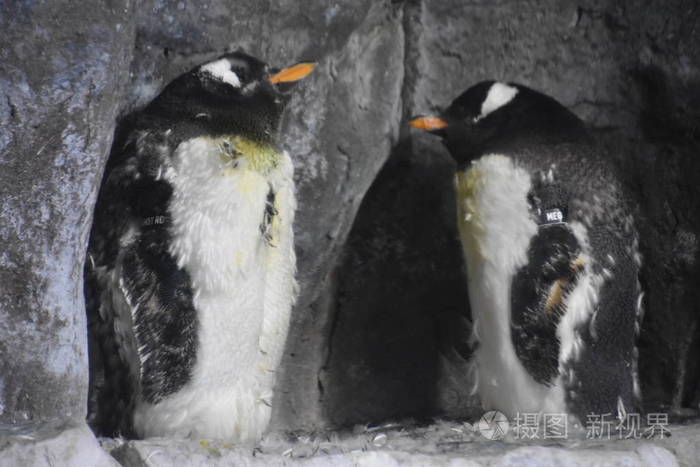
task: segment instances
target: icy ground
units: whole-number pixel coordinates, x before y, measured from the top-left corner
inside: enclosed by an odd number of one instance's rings
[[[102,439],[99,444],[86,426],[0,429],[0,466],[87,466],[224,466],[237,465],[256,466],[375,466],[387,467],[408,465],[465,467],[488,466],[660,466],[696,466],[700,457],[700,424],[668,425],[669,436],[629,440],[588,439],[582,434],[571,434],[567,440],[549,440],[524,441],[514,438],[512,431],[501,441],[490,441],[466,424],[444,421],[421,427],[408,423],[356,428],[352,431],[321,433],[312,435],[270,434],[255,448],[205,440],[150,439],[145,441],[127,441],[115,439]]]
[[[424,465],[433,466],[466,466],[591,465],[658,466],[695,465],[700,458],[700,425],[669,425],[670,435],[662,438],[625,440],[587,439],[581,434],[571,436],[564,441],[540,440],[533,442],[518,440],[510,433],[501,441],[488,440],[465,424],[452,422],[438,422],[428,426],[390,424],[376,427],[359,427],[344,433],[334,432],[311,435],[268,435],[258,447],[248,449],[221,442],[157,440],[121,442],[117,440],[104,441],[102,446],[124,465],[142,466],[199,465],[227,465],[376,466]]]

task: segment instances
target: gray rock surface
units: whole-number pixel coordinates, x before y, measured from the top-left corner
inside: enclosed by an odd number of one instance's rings
[[[410,115],[436,110],[476,81],[493,78],[521,82],[551,94],[585,119],[612,151],[640,202],[637,216],[645,262],[646,315],[640,343],[640,368],[646,405],[679,411],[700,403],[699,253],[700,171],[700,31],[696,1],[672,0],[667,2],[594,0],[572,1],[482,1],[438,0],[372,1],[160,0],[100,2],[90,0],[78,8],[68,1],[0,3],[0,334],[0,422],[84,417],[87,380],[81,271],[95,193],[114,130],[114,119],[149,102],[170,79],[198,63],[239,46],[278,67],[309,59],[319,60],[318,70],[299,87],[284,120],[284,145],[294,157],[300,204],[296,227],[301,293],[296,307],[274,406],[274,429],[313,429],[411,416],[469,416],[476,405],[465,365],[470,349],[463,343],[469,327],[463,267],[454,228],[451,192],[452,162],[433,138],[408,131],[404,123]]]
[[[398,137],[401,107],[400,93],[403,76],[403,35],[400,10],[386,3],[372,7],[363,23],[350,35],[344,48],[322,59],[319,72],[293,101],[285,125],[286,143],[295,159],[298,200],[301,207],[298,213],[296,235],[300,287],[302,291],[297,304],[279,379],[278,403],[273,415],[279,426],[312,428],[324,419],[319,402],[323,395],[319,373],[326,359],[336,285],[333,273],[363,196],[386,159]]]
[[[0,8],[0,210],[0,423],[12,423],[70,417],[82,420],[86,413],[87,378],[86,329],[82,283],[82,272],[94,201],[104,163],[113,137],[114,127],[133,47],[133,10],[131,2],[118,0],[107,4],[97,1],[83,2],[79,9],[74,2],[3,2]]]
[[[329,53],[343,48],[349,37],[368,16],[377,12],[368,0],[343,0],[330,3],[323,1],[298,2],[293,0],[245,0],[233,2],[218,0],[205,0],[194,2],[179,0],[143,0],[137,8],[134,58],[131,64],[131,80],[123,101],[123,112],[147,104],[172,79],[190,68],[227,51],[241,48],[275,66],[284,67],[297,61],[320,59]]]

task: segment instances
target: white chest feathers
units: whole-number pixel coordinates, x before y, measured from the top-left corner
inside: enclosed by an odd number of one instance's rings
[[[243,156],[228,159],[222,142],[206,138],[199,138],[181,144],[176,151],[172,165],[165,173],[165,178],[174,186],[170,210],[173,222],[173,240],[171,251],[177,259],[178,265],[186,268],[191,276],[194,288],[200,291],[226,290],[239,277],[262,272],[264,263],[260,261],[268,246],[261,233],[269,193],[276,188],[272,184],[274,175],[253,169],[249,160]]]
[[[169,210],[172,221],[172,243],[170,249],[179,266],[187,271],[191,280],[198,323],[196,363],[191,379],[184,388],[155,405],[141,404],[136,410],[134,420],[138,432],[144,436],[188,436],[253,442],[263,434],[269,420],[274,373],[280,361],[288,328],[289,316],[296,294],[294,241],[292,228],[295,209],[292,162],[288,155],[239,137],[213,139],[199,138],[184,142],[177,148],[171,163],[162,176],[174,187]]]
[[[560,413],[563,409],[563,393],[538,383],[528,374],[516,354],[511,338],[511,281],[517,270],[527,262],[528,247],[532,238],[537,232],[538,226],[530,214],[527,197],[532,185],[529,172],[516,166],[510,158],[499,155],[487,155],[474,162],[467,171],[458,173],[456,180],[458,199],[458,224],[468,270],[468,288],[474,323],[474,337],[479,343],[475,355],[475,362],[478,373],[478,390],[484,407],[498,409],[513,418],[517,412],[547,410]]]
[[[458,224],[468,270],[468,288],[474,324],[473,337],[479,344],[475,353],[474,361],[478,375],[477,388],[485,408],[499,410],[513,418],[520,412],[566,413],[564,377],[565,363],[577,358],[582,345],[578,329],[589,320],[597,302],[601,279],[591,270],[591,254],[586,227],[577,220],[568,225],[581,248],[580,262],[584,265],[581,277],[567,298],[567,310],[556,327],[556,335],[561,345],[558,358],[559,376],[549,385],[538,383],[527,371],[517,356],[512,339],[512,314],[511,285],[516,272],[528,262],[528,249],[533,238],[538,232],[538,226],[530,211],[528,196],[532,186],[530,174],[507,157],[500,155],[487,155],[474,162],[467,171],[458,173],[456,180],[458,199]]]

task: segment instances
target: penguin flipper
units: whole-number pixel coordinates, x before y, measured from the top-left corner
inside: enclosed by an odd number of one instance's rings
[[[147,223],[145,219],[157,217],[164,220],[172,189],[158,175],[162,167],[163,137],[136,132],[121,151],[111,154],[97,203],[85,271],[85,288],[89,333],[90,374],[88,420],[93,429],[100,435],[133,437],[132,412],[138,400],[154,402],[184,384],[193,362],[195,321],[189,277],[178,267],[168,251],[170,236],[167,223]]]
[[[590,413],[607,414],[623,419],[627,414],[640,412],[641,404],[637,378],[637,359],[636,340],[640,324],[642,291],[638,279],[639,267],[634,240],[620,235],[621,229],[606,229],[591,238],[592,246],[600,251],[612,252],[600,259],[596,274],[603,278],[598,295],[598,301],[588,326],[579,330],[583,346],[577,359],[569,363],[576,380],[567,393],[576,395],[570,402],[573,412],[582,417]]]
[[[106,171],[96,204],[88,251],[88,256],[84,270],[84,288],[88,327],[89,382],[88,397],[88,422],[97,435],[133,437],[129,414],[133,407],[136,390],[129,363],[123,360],[120,350],[123,345],[123,331],[121,336],[115,331],[115,323],[119,322],[120,311],[115,307],[115,291],[119,287],[114,282],[121,242],[127,236],[132,223],[130,194],[136,179],[136,161],[130,147],[126,147],[124,153],[112,154],[110,161],[113,165],[115,159],[122,159],[121,163]]]
[[[580,244],[566,223],[541,227],[538,233],[532,238],[528,250],[528,262],[516,272],[512,280],[511,299],[511,334],[517,356],[527,371],[538,382],[550,386],[559,373],[559,363],[560,343],[557,334],[557,326],[566,309],[566,297],[574,286],[582,268],[579,257],[581,250]]]
[[[120,195],[128,204],[129,228],[122,232],[111,285],[115,293],[114,310],[118,320],[115,324],[115,333],[120,336],[122,359],[128,363],[139,401],[155,403],[182,387],[188,381],[194,362],[196,339],[196,316],[189,274],[178,265],[170,250],[172,239],[168,208],[172,194],[172,186],[161,177],[169,162],[172,145],[168,144],[167,134],[137,132],[127,147],[134,156],[126,159],[114,168],[119,171],[110,187],[117,186]]]
[[[179,268],[168,250],[169,234],[165,228],[142,232],[140,239],[128,248],[121,264],[121,278],[124,294],[129,299],[130,317],[137,359],[131,366],[139,369],[140,392],[144,402],[157,403],[164,397],[180,389],[189,379],[195,361],[196,331],[197,320],[193,302],[193,295],[189,274],[183,269]]]

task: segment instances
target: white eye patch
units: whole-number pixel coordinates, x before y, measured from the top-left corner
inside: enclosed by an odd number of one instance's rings
[[[237,74],[231,70],[231,63],[225,58],[207,64],[201,67],[200,71],[208,73],[215,78],[236,88],[240,88],[241,84],[240,80]]]
[[[490,87],[486,97],[481,106],[480,115],[475,118],[474,123],[485,117],[494,111],[502,107],[511,101],[518,92],[518,89],[503,83],[497,82]]]

